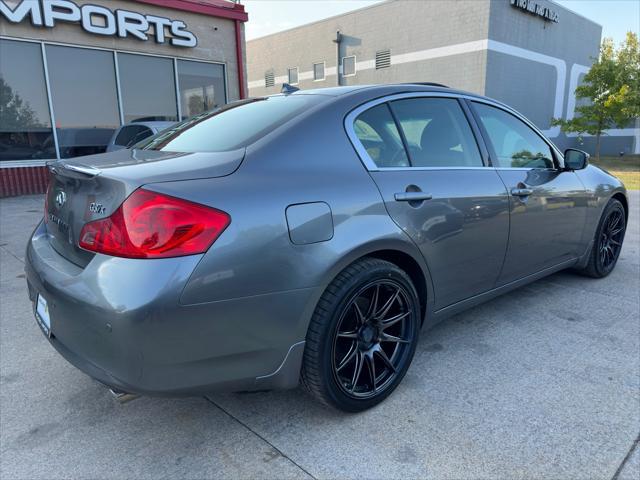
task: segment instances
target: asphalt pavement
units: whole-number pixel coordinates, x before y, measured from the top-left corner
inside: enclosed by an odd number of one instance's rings
[[[46,341],[35,321],[27,295],[23,267],[25,243],[43,213],[42,196],[0,199],[0,479],[117,478],[363,478],[503,479],[508,478],[637,480],[640,476],[640,254],[640,193],[631,192],[631,220],[618,266],[608,278],[596,281],[563,271],[459,315],[423,333],[413,363],[398,390],[380,406],[362,414],[348,415],[322,407],[301,390],[245,394],[218,394],[205,398],[165,399],[144,397],[125,404],[116,403],[105,389],[62,359]]]

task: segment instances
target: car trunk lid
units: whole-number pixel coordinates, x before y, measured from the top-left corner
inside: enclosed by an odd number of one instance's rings
[[[89,222],[110,216],[134,190],[146,184],[173,181],[219,177],[231,174],[238,168],[244,156],[244,149],[229,152],[209,153],[175,153],[156,151],[126,150],[76,159],[55,162],[49,165],[51,177],[46,199],[45,223],[52,247],[61,255],[78,266],[85,267],[95,255],[78,247],[82,227]]]

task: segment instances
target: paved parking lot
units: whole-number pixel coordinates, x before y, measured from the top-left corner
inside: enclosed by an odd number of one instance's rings
[[[304,478],[513,478],[640,479],[640,284],[639,194],[632,191],[632,220],[618,267],[609,278],[597,281],[566,273],[556,274],[446,321],[423,335],[411,368],[397,392],[377,408],[360,415],[344,415],[318,405],[302,391],[243,394],[216,394],[208,398],[170,399],[141,398],[120,406],[102,387],[66,363],[47,342],[34,321],[26,291],[23,269],[24,242],[42,214],[42,196],[0,199],[0,478],[30,478]]]

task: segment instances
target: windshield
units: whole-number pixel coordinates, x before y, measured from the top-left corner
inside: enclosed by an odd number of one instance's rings
[[[320,102],[323,97],[314,95],[299,95],[297,96],[278,96],[252,99],[231,103],[217,110],[193,117],[157,135],[139,142],[132,148],[139,149],[189,153],[196,152],[217,152],[233,150],[249,145],[282,124]]]

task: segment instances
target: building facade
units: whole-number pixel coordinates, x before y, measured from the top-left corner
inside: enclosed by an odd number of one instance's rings
[[[599,51],[602,29],[600,25],[548,0],[431,0],[425,1],[389,0],[379,4],[247,42],[249,94],[255,96],[277,93],[285,81],[303,89],[343,85],[418,82],[434,82],[485,95],[506,103],[520,111],[535,123],[561,148],[576,146],[589,150],[593,148],[594,138],[567,136],[551,124],[551,118],[572,118],[576,104],[574,91]],[[603,153],[640,153],[640,130],[637,125],[610,131],[603,141]]]
[[[177,121],[246,96],[246,75],[244,26],[247,16],[243,6],[226,0],[0,0],[0,196],[43,192],[47,181],[46,161],[103,152],[118,126],[134,121]]]

